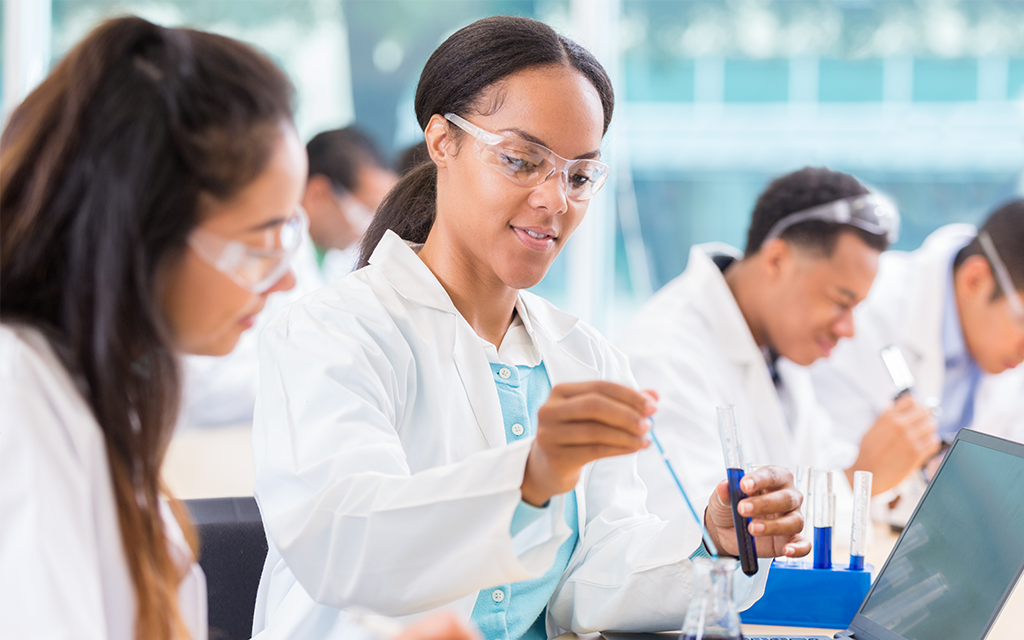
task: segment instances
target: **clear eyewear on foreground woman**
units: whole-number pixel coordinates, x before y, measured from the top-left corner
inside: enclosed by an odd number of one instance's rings
[[[261,343],[261,387],[254,427],[255,485],[271,547],[258,594],[254,629],[260,638],[329,638],[338,608],[356,603],[398,617],[447,606],[478,625],[487,640],[548,637],[561,631],[680,629],[691,589],[688,557],[702,552],[700,529],[687,516],[664,522],[647,514],[633,454],[647,445],[648,418],[657,410],[655,396],[635,390],[626,359],[591,328],[523,290],[539,282],[578,224],[609,170],[600,160],[600,143],[612,116],[613,98],[607,75],[591,54],[538,21],[498,16],[480,21],[453,34],[426,62],[414,101],[431,160],[402,179],[379,210],[363,247],[363,269],[285,309],[266,329]],[[767,467],[751,474],[749,512],[761,555],[805,555],[810,545],[800,537],[799,495],[783,469]],[[736,553],[736,542],[724,483],[708,504],[706,522],[719,548]],[[756,599],[761,583],[744,581],[742,592]]]
[[[306,174],[306,156],[292,123],[292,88],[286,76],[265,56],[229,38],[185,29],[163,29],[135,17],[108,21],[90,33],[14,111],[3,134],[0,175],[0,496],[0,617],[4,638],[166,639],[207,637],[205,580],[196,563],[196,536],[182,507],[166,495],[158,475],[180,400],[180,353],[227,354],[272,293],[292,287],[289,261],[306,229],[299,203]],[[465,628],[437,618],[415,638],[468,638]]]

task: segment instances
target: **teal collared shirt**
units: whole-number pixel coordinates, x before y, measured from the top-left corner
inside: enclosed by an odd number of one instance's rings
[[[565,495],[565,521],[572,531],[569,537],[559,548],[554,562],[547,572],[538,578],[509,584],[498,585],[480,591],[471,618],[480,630],[484,640],[547,640],[545,621],[546,607],[568,565],[571,556],[579,537],[578,514],[575,491]],[[490,364],[498,394],[505,426],[506,442],[511,443],[536,434],[536,414],[550,394],[551,385],[543,362],[535,366]],[[544,513],[544,509],[520,502],[509,528],[513,536]]]

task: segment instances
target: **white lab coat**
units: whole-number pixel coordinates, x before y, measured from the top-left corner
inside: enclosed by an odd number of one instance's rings
[[[837,434],[856,445],[876,419],[892,402],[896,390],[879,354],[885,346],[899,345],[916,380],[914,394],[921,401],[931,398],[941,399],[945,372],[945,358],[942,343],[942,325],[949,272],[954,254],[977,234],[975,227],[965,224],[952,224],[939,229],[928,237],[922,247],[913,252],[890,251],[883,254],[876,279],[866,299],[854,311],[856,334],[853,339],[841,341],[829,359],[812,365],[812,374],[817,393],[837,424]],[[1005,438],[1024,441],[1024,366],[996,375],[983,374],[977,391],[972,428]]]
[[[5,638],[33,638],[89,640],[135,640],[135,593],[125,557],[104,438],[88,406],[65,369],[38,330],[3,323],[0,327],[0,634]],[[194,640],[207,638],[206,583],[200,567],[190,561],[191,555],[175,519],[164,504],[164,518],[174,557],[191,565],[179,589],[179,608]]]
[[[844,469],[854,462],[857,449],[832,437],[829,417],[817,401],[806,368],[779,357],[777,365],[792,422],[787,421],[783,401],[772,380],[764,358],[722,273],[710,257],[718,252],[740,258],[739,252],[726,245],[714,243],[691,248],[687,269],[657,292],[628,323],[617,344],[627,355],[640,388],[656,390],[660,397],[655,430],[689,494],[703,501],[725,476],[725,465],[718,428],[717,406],[735,404],[743,453],[746,464],[785,466],[795,472],[797,466]],[[684,505],[661,459],[653,450],[640,453],[638,463],[640,475],[648,487],[648,509],[666,518]],[[849,487],[843,474],[838,474],[838,513],[848,515]],[[836,517],[840,535],[849,528],[839,521],[850,516]]]
[[[454,307],[443,287],[407,244],[388,231],[373,254],[371,265],[287,308],[265,330],[261,345],[261,388],[254,424],[256,487],[270,548],[257,599],[254,628],[258,638],[331,638],[339,607],[359,605],[389,616],[407,616],[445,607],[469,620],[479,589],[536,577],[548,570],[569,531],[563,520],[563,495],[552,499],[545,515],[513,537],[508,533],[533,438],[506,445],[500,404],[481,340]],[[548,608],[548,632],[680,628],[690,595],[688,555],[701,544],[699,529],[685,517],[664,523],[644,510],[644,488],[635,472],[635,456],[622,456],[586,465],[576,489],[581,537]],[[625,359],[593,330],[530,293],[521,293],[517,308],[544,361],[551,383],[602,379],[634,384]],[[749,605],[762,591],[765,569],[753,581],[741,580],[738,591]]]

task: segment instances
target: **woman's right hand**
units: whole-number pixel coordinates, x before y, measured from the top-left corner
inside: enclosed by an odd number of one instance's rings
[[[605,381],[588,382],[560,384],[553,387],[547,402],[539,409],[537,433],[528,458],[522,488],[523,501],[535,506],[543,506],[552,497],[572,490],[578,481],[582,467],[587,463],[600,458],[634,453],[650,445],[646,435],[650,428],[648,419],[656,410],[656,396],[649,392],[641,392],[625,386]]]

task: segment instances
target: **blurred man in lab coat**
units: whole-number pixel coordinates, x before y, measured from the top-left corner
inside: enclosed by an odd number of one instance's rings
[[[354,269],[359,252],[359,243],[380,203],[399,177],[388,165],[377,144],[358,127],[351,125],[344,128],[320,132],[307,145],[309,160],[309,176],[302,203],[310,219],[310,234],[316,249],[317,260],[326,285],[346,275]]]
[[[900,348],[916,381],[914,394],[921,399],[935,398],[942,409],[937,416],[939,436],[950,442],[961,428],[968,427],[1003,437],[1024,442],[1024,367],[1019,366],[1024,359],[1024,304],[1020,303],[1024,286],[1024,199],[1016,199],[995,210],[979,229],[967,224],[950,224],[932,233],[918,250],[911,252],[891,252],[882,257],[877,278],[865,302],[856,311],[857,336],[839,345],[832,357],[811,368],[815,390],[837,426],[837,436],[855,445],[891,401],[896,392],[878,353],[892,344]]]
[[[692,247],[686,271],[649,299],[626,328],[618,345],[627,353],[640,387],[656,390],[660,396],[655,431],[680,470],[688,492],[705,496],[722,477],[724,464],[717,426],[716,406],[735,404],[746,463],[843,469],[849,479],[855,469],[875,472],[875,492],[894,486],[901,475],[928,459],[940,447],[929,410],[911,398],[883,408],[860,446],[833,436],[828,414],[817,401],[806,366],[828,355],[840,340],[854,335],[852,309],[867,295],[876,273],[880,254],[896,239],[899,216],[889,203],[849,175],[822,168],[807,168],[774,180],[759,197],[752,215],[745,254],[720,243]],[[649,491],[648,509],[666,518],[680,509],[680,498],[657,455],[649,449],[641,453],[638,464]]]

